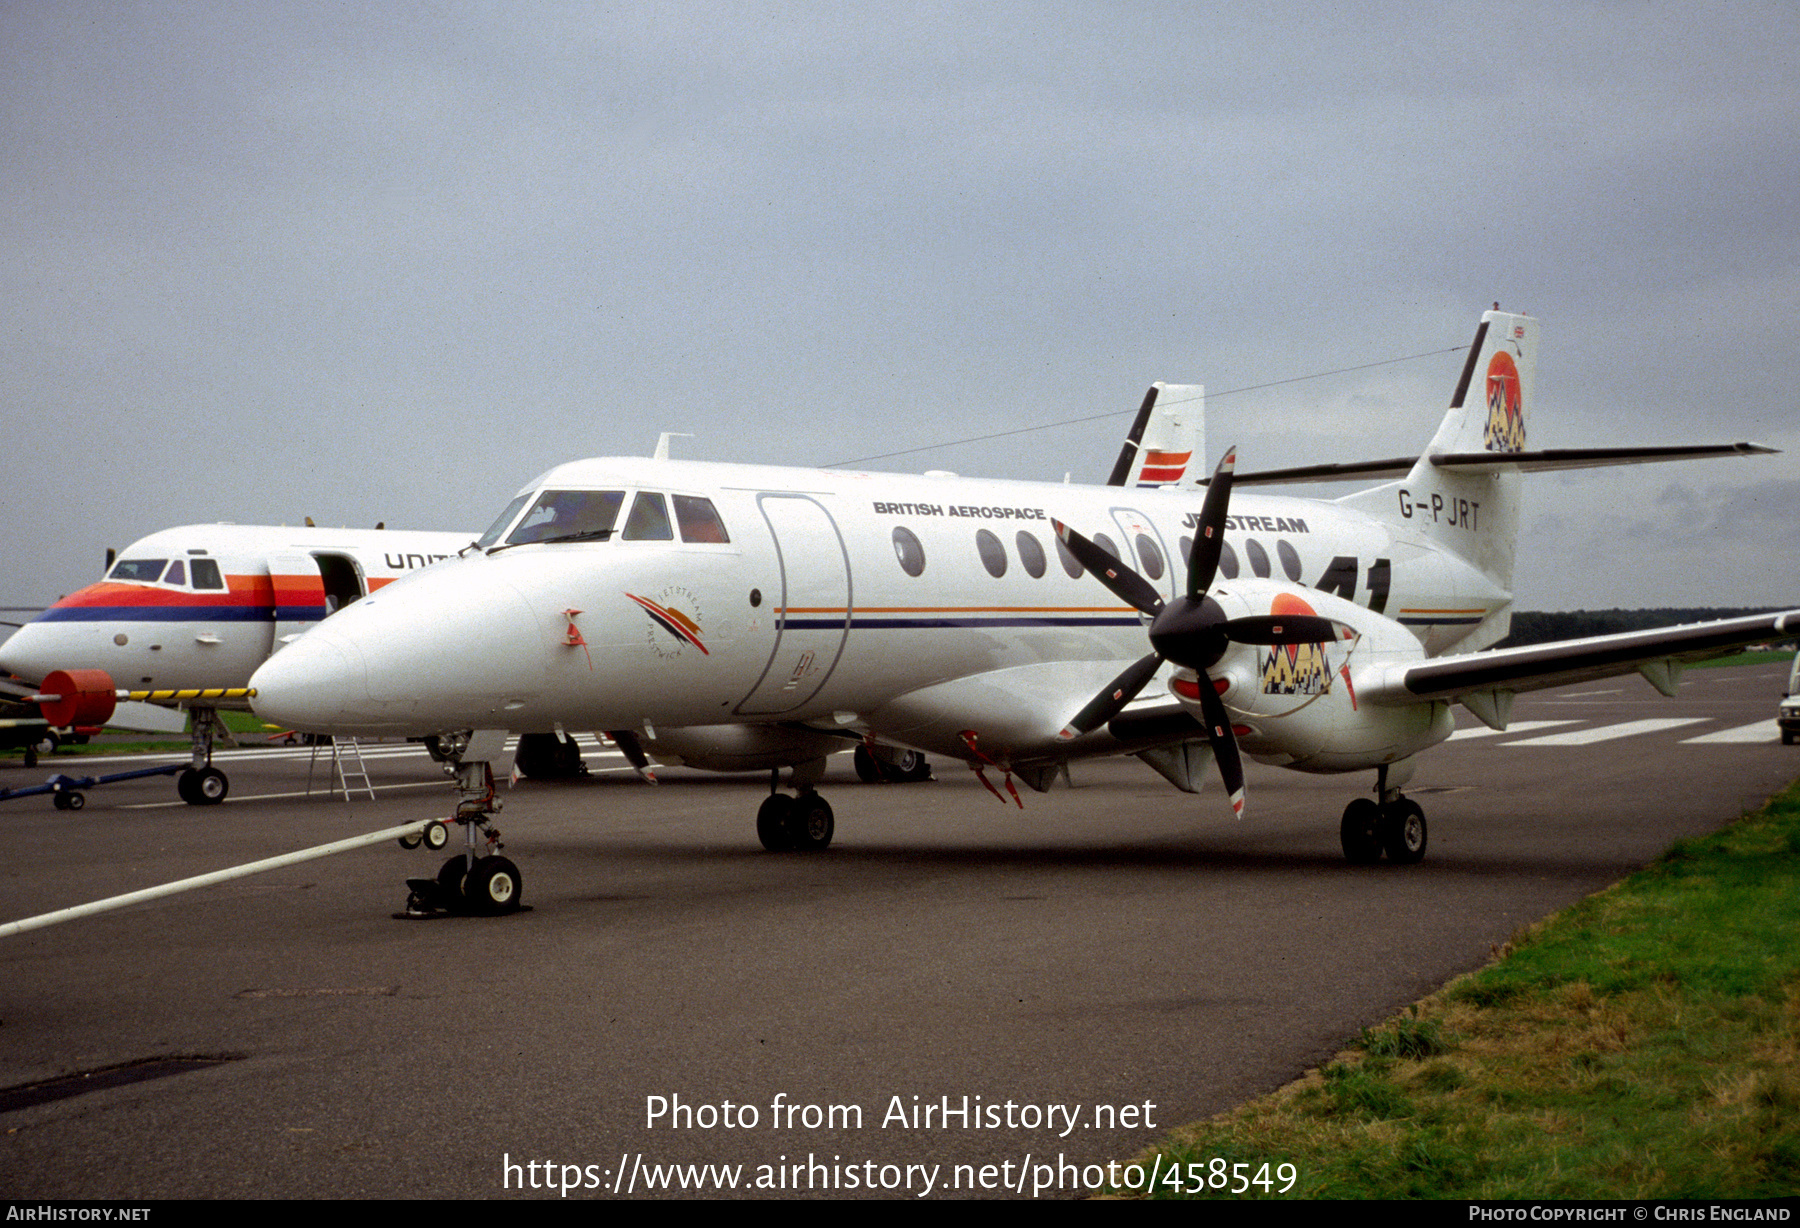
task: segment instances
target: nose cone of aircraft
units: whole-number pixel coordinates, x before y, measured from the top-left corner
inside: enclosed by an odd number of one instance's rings
[[[84,589],[64,599],[33,621],[18,629],[0,645],[0,670],[36,684],[56,669],[111,665],[111,661],[103,661],[104,649],[113,647],[110,638],[115,628],[105,622],[80,618],[82,600],[91,592]]]
[[[543,633],[526,600],[479,558],[422,571],[342,610],[273,654],[252,677],[253,708],[266,719],[308,732],[350,735],[422,735],[460,728],[505,726],[507,716],[529,703],[543,690]]]

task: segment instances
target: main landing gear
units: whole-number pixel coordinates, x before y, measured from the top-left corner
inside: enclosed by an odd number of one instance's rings
[[[492,817],[501,807],[495,791],[490,763],[484,759],[454,763],[457,786],[463,798],[451,820],[436,820],[426,826],[420,837],[401,840],[402,847],[440,849],[449,845],[451,824],[462,827],[465,834],[465,851],[447,859],[434,879],[408,878],[409,892],[403,917],[422,918],[454,914],[499,915],[518,911],[522,905],[522,876],[517,866],[498,852],[504,847]]]
[[[909,749],[882,747],[875,750],[865,743],[857,746],[853,754],[853,765],[859,779],[865,783],[912,783],[932,780],[931,765],[923,754]]]
[[[1358,865],[1375,864],[1385,855],[1392,864],[1417,864],[1424,858],[1428,842],[1428,828],[1423,810],[1417,803],[1403,796],[1397,785],[1389,787],[1387,766],[1379,769],[1377,791],[1381,799],[1358,798],[1345,807],[1340,826],[1341,843],[1346,860]]]
[[[796,765],[791,771],[792,782],[799,789],[795,797],[779,792],[779,769],[770,769],[770,795],[759,808],[756,823],[758,837],[765,849],[772,852],[817,852],[828,847],[834,835],[835,823],[832,809],[813,787],[823,772],[824,760]]]

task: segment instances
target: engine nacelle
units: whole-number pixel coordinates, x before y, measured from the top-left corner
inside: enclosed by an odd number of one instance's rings
[[[1228,711],[1241,751],[1260,762],[1317,772],[1353,771],[1395,762],[1447,738],[1455,726],[1446,703],[1388,706],[1361,704],[1356,695],[1356,677],[1375,667],[1424,659],[1420,641],[1398,622],[1327,592],[1258,579],[1217,585],[1208,592],[1229,618],[1315,614],[1340,624],[1340,637],[1329,643],[1261,646],[1234,643],[1208,672]],[[1200,680],[1189,670],[1178,670],[1170,688],[1197,719],[1204,720],[1197,697]]]

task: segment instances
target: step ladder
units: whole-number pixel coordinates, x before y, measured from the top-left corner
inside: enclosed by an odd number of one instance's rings
[[[353,786],[358,792],[366,792],[370,800],[375,800],[376,796],[356,738],[331,737],[328,741],[331,757],[328,796],[336,796],[341,792],[347,802],[350,798]],[[306,796],[314,796],[314,775],[325,745],[315,742],[309,765]]]

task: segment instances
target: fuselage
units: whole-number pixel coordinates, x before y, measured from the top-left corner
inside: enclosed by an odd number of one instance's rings
[[[563,464],[522,492],[485,539],[487,549],[407,577],[307,632],[255,675],[258,712],[297,727],[350,734],[423,734],[476,726],[531,731],[793,722],[874,734],[908,746],[968,757],[968,733],[998,762],[1049,754],[1072,711],[1146,650],[1145,625],[1059,547],[1051,522],[1063,520],[1125,560],[1170,599],[1182,591],[1199,495],[1167,491],[616,458]],[[1431,537],[1429,528],[1330,503],[1239,492],[1233,499],[1219,583],[1259,599],[1258,579],[1312,590],[1399,623],[1412,653],[1439,653],[1502,617],[1510,595]]]
[[[472,534],[214,524],[183,526],[151,534],[122,551],[103,580],[64,597],[0,645],[0,669],[34,684],[56,670],[101,669],[124,689],[242,688],[271,653],[303,630],[404,575],[451,556],[472,540]]]

